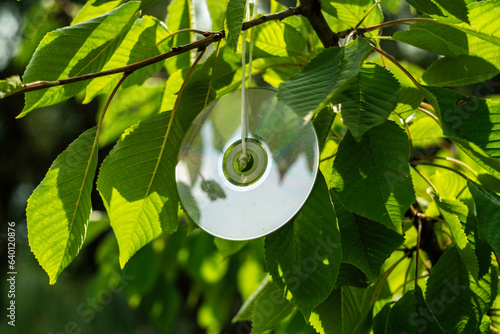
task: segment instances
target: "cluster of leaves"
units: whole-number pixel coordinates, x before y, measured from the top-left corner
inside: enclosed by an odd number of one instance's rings
[[[186,237],[186,215],[180,210],[174,172],[183,135],[199,112],[212,100],[241,87],[241,54],[238,47],[245,9],[244,0],[206,0],[215,33],[206,33],[205,38],[223,37],[219,48],[193,70],[194,51],[183,52],[183,47],[193,41],[188,32],[177,32],[194,24],[192,3],[188,0],[172,0],[165,22],[140,11],[154,1],[87,1],[70,26],[47,33],[35,51],[21,81],[13,77],[0,82],[1,96],[26,91],[26,104],[20,115],[75,97],[87,103],[98,97],[105,102],[97,126],[86,131],[58,156],[28,202],[27,215],[30,247],[53,283],[78,254],[93,226],[89,222],[92,206],[90,197],[98,167],[99,148],[117,141],[99,168],[97,185],[118,244],[120,267],[140,266],[140,257],[148,256],[172,263],[167,279],[152,283],[160,268],[141,268],[149,282],[143,286],[160,291],[154,299],[140,301],[152,307],[156,299],[178,300],[173,285],[179,262],[192,272],[209,305],[218,304],[217,311],[227,315],[231,308],[220,297],[236,289],[246,300],[233,321],[250,320],[255,334],[276,327],[275,332],[364,333],[422,333],[488,333],[494,325],[499,268],[492,255],[500,252],[500,155],[499,151],[500,103],[482,98],[499,86],[493,79],[500,72],[500,33],[495,21],[500,15],[500,0],[406,0],[422,17],[385,23],[381,5],[371,1],[320,0],[323,15],[334,32],[348,31],[338,46],[323,47],[314,33],[311,23],[305,16],[290,16],[282,21],[264,20],[253,28],[254,58],[251,74],[277,89],[278,99],[315,125],[322,151],[321,169],[311,195],[295,218],[276,232],[242,250],[246,243],[215,240],[198,230]],[[424,71],[406,69],[379,48],[379,28],[400,23],[411,24],[409,29],[396,32],[389,38],[442,56]],[[268,276],[236,287],[233,267],[240,266],[239,277],[264,275],[258,260],[264,262]],[[464,96],[452,87],[478,84],[475,96]],[[176,55],[133,68],[127,66],[167,54],[175,46]],[[271,13],[286,11],[280,4],[271,3]],[[200,309],[199,322],[206,318],[209,307]],[[87,80],[63,81],[82,76]],[[146,292],[131,291],[132,296]]]

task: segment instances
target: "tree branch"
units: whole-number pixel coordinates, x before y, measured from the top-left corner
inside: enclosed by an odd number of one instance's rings
[[[198,32],[203,34],[205,38],[192,43],[181,46],[173,47],[171,51],[151,58],[121,67],[94,73],[87,74],[66,79],[62,79],[54,81],[37,81],[21,85],[23,87],[10,95],[33,91],[92,79],[104,76],[127,72],[133,72],[144,67],[167,59],[189,51],[194,49],[203,50],[211,44],[219,41],[225,37],[225,31],[223,29],[217,32]],[[287,17],[300,14],[300,9],[297,7],[292,7],[284,11],[278,13],[262,16],[254,20],[242,23],[242,30],[246,30],[266,22],[274,20],[281,20]]]
[[[332,31],[323,15],[321,11],[321,5],[319,0],[300,0],[300,4],[299,8],[302,15],[307,18],[313,28],[318,36],[320,40],[325,47],[337,46],[339,37]]]

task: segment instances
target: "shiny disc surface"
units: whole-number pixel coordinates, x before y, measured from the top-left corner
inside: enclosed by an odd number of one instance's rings
[[[273,232],[292,218],[305,202],[313,186],[318,168],[319,156],[317,137],[311,122],[306,123],[289,108],[277,100],[275,91],[260,88],[247,90],[249,113],[247,147],[248,163],[244,167],[237,164],[242,151],[240,110],[241,106],[241,91],[236,91],[224,96],[207,106],[195,120],[186,134],[181,146],[176,172],[177,185],[181,202],[188,215],[204,230],[215,236],[231,240],[245,240],[257,238]]]

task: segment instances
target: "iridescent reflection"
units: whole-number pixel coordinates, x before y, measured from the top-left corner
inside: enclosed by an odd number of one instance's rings
[[[311,123],[306,123],[289,108],[278,102],[275,91],[265,89],[249,89],[248,93],[249,109],[249,137],[262,146],[261,155],[265,155],[266,162],[264,171],[259,171],[259,177],[250,184],[240,186],[228,177],[224,170],[224,156],[230,156],[227,151],[236,146],[240,139],[240,115],[241,91],[233,92],[215,101],[200,114],[187,133],[181,147],[176,173],[179,195],[183,206],[192,219],[203,229],[209,233],[222,238],[234,240],[244,240],[256,238],[268,234],[282,226],[294,216],[306,200],[313,186],[318,168],[319,151],[316,135]],[[263,160],[262,156],[256,158]]]

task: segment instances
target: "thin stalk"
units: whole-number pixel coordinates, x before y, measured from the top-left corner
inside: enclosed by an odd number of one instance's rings
[[[417,166],[412,165],[412,166],[417,173],[429,184],[436,194],[440,194],[439,193],[437,189],[429,179],[420,171],[415,167]]]
[[[465,168],[469,171],[475,176],[477,176],[477,173],[468,165],[462,161],[459,160],[451,157],[428,156],[427,156],[417,156],[419,157],[414,157],[414,159],[419,160],[432,160],[437,159],[449,161],[461,166]]]
[[[422,91],[418,82],[396,59],[382,50],[373,45],[372,46],[373,50],[380,54],[384,56],[397,66],[405,75],[409,77],[416,87],[421,93],[424,97],[425,95],[423,91]]]
[[[415,278],[419,277],[418,276],[418,266],[419,260],[418,262],[419,256],[420,246],[422,227],[422,222],[420,218],[417,218],[418,222],[417,244],[415,258]]]
[[[442,165],[436,164],[435,163],[420,161],[422,162],[416,161],[415,161],[411,164],[416,165],[425,165],[430,166],[437,167],[449,170],[459,175],[465,179],[466,181],[468,178],[468,177],[457,169]]]
[[[381,0],[376,0],[374,4],[371,7],[366,13],[363,17],[357,24],[354,29],[355,30],[357,30],[362,23],[375,7],[379,4]]]
[[[439,121],[436,115],[435,115],[429,111],[421,107],[418,107],[418,110],[424,113],[434,119],[439,125]]]

